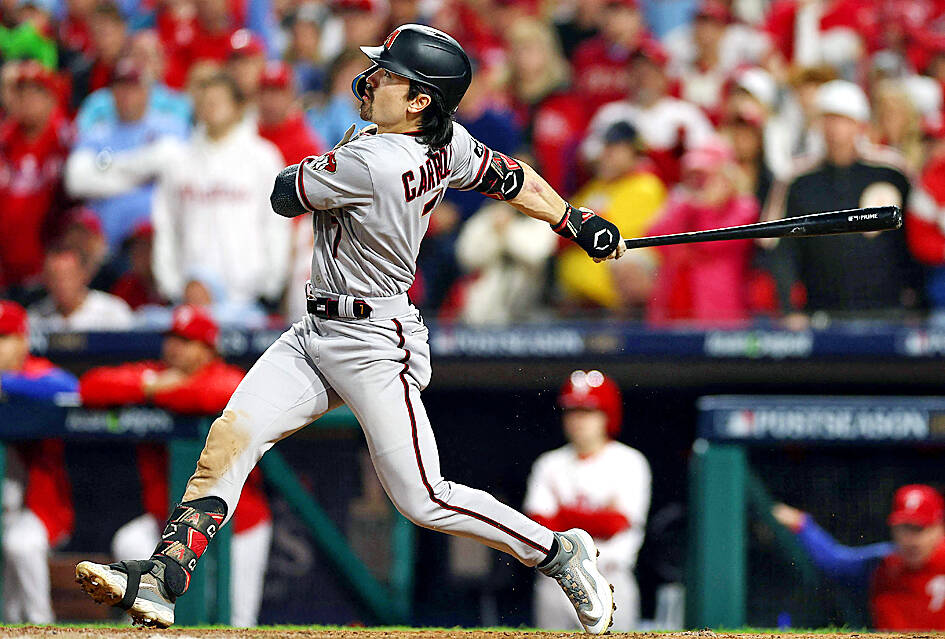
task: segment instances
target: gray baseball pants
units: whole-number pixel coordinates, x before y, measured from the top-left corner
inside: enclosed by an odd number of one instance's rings
[[[485,492],[445,480],[441,474],[435,437],[420,397],[431,377],[428,332],[415,308],[403,296],[367,299],[374,309],[371,318],[362,320],[323,319],[308,314],[283,334],[256,362],[233,395],[222,415],[213,423],[194,475],[190,478],[183,500],[214,496],[226,501],[229,517],[234,511],[245,479],[264,453],[281,439],[297,431],[338,405],[347,404],[360,422],[379,480],[398,511],[417,525],[455,535],[469,537],[514,556],[529,567],[544,560],[553,542],[553,533]]]

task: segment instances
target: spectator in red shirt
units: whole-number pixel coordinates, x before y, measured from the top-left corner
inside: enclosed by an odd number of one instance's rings
[[[576,90],[587,103],[591,112],[609,102],[622,99],[631,91],[631,81],[628,66],[631,57],[649,37],[637,0],[608,0],[602,13],[601,34],[577,46],[572,59]]]
[[[779,0],[771,5],[764,27],[776,47],[787,61],[798,67],[807,67],[822,64],[828,64],[843,70],[850,74],[855,71],[855,65],[863,57],[863,53],[875,51],[878,45],[879,25],[875,2],[871,0]]]
[[[61,173],[71,140],[70,128],[57,103],[57,82],[53,73],[34,60],[20,63],[7,119],[0,125],[0,205],[0,287],[26,287],[36,283],[43,266],[45,241],[52,215],[64,205],[64,197],[61,185]]]
[[[258,128],[260,136],[270,141],[277,146],[283,157],[286,164],[298,163],[307,156],[321,154],[326,146],[305,124],[301,111],[297,108],[292,69],[284,62],[274,61],[267,64],[260,79],[259,112],[259,123]]]
[[[191,68],[197,61],[208,60],[224,63],[230,54],[230,39],[238,27],[233,17],[227,0],[202,0],[195,3],[196,13],[192,13],[194,7],[189,3],[172,3],[159,17],[159,31],[167,49],[168,57],[168,65],[164,83],[173,88],[180,88],[184,86]]]
[[[661,260],[654,293],[648,307],[648,321],[659,323],[675,320],[686,320],[711,324],[736,322],[749,319],[748,285],[752,243],[747,240],[658,247]],[[729,145],[719,138],[685,153],[682,160],[683,182],[672,194],[661,216],[649,231],[649,236],[702,230],[757,222],[759,206],[753,195],[739,193],[739,176],[734,153]]]
[[[940,493],[929,485],[914,484],[901,487],[896,491],[888,521],[892,536],[892,543],[880,543],[856,547],[843,546],[817,525],[808,514],[784,504],[777,504],[772,511],[775,519],[793,531],[812,561],[828,576],[851,583],[869,585],[871,612],[875,629],[888,631],[945,630],[945,503]]]
[[[8,449],[6,476],[3,480],[3,620],[8,623],[50,623],[54,620],[50,596],[50,580],[47,560],[50,549],[64,542],[73,531],[74,517],[69,479],[66,474],[63,441],[47,439],[12,444]],[[23,308],[12,302],[0,300],[0,392],[7,397],[19,397],[36,402],[51,402],[57,393],[75,391],[77,383],[72,375],[57,368],[47,360],[29,355],[28,316]]]
[[[209,314],[198,307],[182,306],[175,310],[171,329],[165,338],[161,362],[149,361],[92,369],[80,378],[80,394],[85,405],[97,407],[150,403],[178,414],[212,415],[221,412],[244,375],[243,371],[224,362],[216,351],[217,326]],[[234,518],[234,535],[232,544],[231,623],[236,626],[255,626],[261,600],[263,581],[272,533],[271,515],[257,468],[244,488]],[[167,455],[164,445],[142,444],[136,450],[143,492],[142,500],[146,512],[119,529],[113,539],[113,552],[118,560],[147,555],[158,544],[161,524],[168,512]]]
[[[701,145],[713,136],[713,127],[700,108],[693,104],[670,95],[670,79],[666,70],[668,56],[657,43],[648,40],[631,57],[630,68],[632,88],[622,99],[608,104],[598,110],[590,124],[590,132],[582,146],[584,157],[595,162],[603,146],[603,135],[615,122],[628,121],[640,134],[657,169],[657,174],[669,186],[679,181],[679,163],[684,151]]]
[[[926,293],[931,306],[938,312],[945,307],[945,145],[940,144],[940,149],[932,155],[918,179],[913,182],[906,214],[905,232],[911,254],[921,263],[931,268],[926,283]]]
[[[522,19],[511,26],[507,34],[510,63],[509,87],[517,117],[525,133],[524,137],[543,176],[557,191],[566,194],[573,193],[577,186],[575,171],[577,149],[587,124],[588,114],[585,96],[570,92],[568,61],[563,57],[554,31],[545,23],[531,19]]]

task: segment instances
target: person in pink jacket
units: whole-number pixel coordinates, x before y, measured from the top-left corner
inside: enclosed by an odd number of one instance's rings
[[[660,262],[653,295],[648,305],[647,316],[650,323],[663,324],[674,321],[687,321],[700,324],[734,324],[749,318],[749,273],[753,244],[749,239],[658,247]],[[662,213],[647,234],[656,235],[695,231],[756,222],[759,214],[759,206],[754,196],[743,191],[732,149],[725,141],[715,138],[688,151],[682,158],[682,182],[671,194]]]

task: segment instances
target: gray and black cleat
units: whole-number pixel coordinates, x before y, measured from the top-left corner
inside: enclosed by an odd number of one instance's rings
[[[174,623],[175,597],[165,588],[163,576],[165,565],[150,560],[121,561],[107,565],[84,561],[76,566],[76,581],[97,603],[120,607],[128,612],[135,624],[151,627],[166,628]]]
[[[613,588],[597,568],[597,558],[599,554],[591,536],[582,529],[572,529],[562,533],[554,533],[558,543],[558,553],[547,564],[539,568],[539,571],[557,581],[571,601],[582,625],[588,634],[604,634],[613,623],[613,615],[615,608]]]

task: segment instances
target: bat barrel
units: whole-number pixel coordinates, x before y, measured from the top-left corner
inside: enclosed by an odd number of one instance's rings
[[[875,232],[898,229],[902,224],[902,212],[898,206],[883,206],[818,213],[783,219],[725,228],[668,235],[628,239],[624,241],[628,249],[655,246],[726,240],[791,237],[805,237],[851,233]]]

